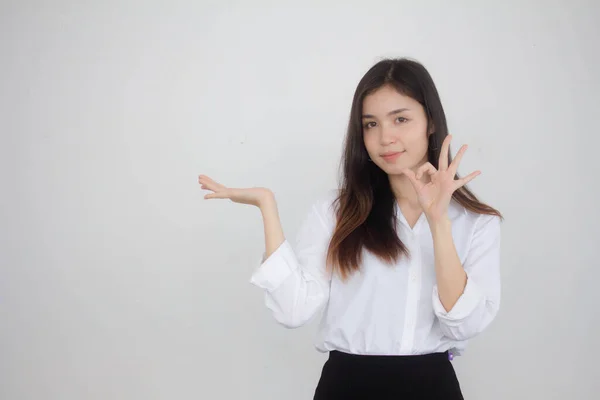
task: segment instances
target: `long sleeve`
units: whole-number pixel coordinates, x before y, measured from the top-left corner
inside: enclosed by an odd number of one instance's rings
[[[260,265],[252,276],[250,283],[265,290],[265,304],[272,312],[275,319],[285,327],[294,328],[304,325],[322,308],[328,299],[330,279],[325,266],[327,250],[331,233],[321,207],[315,203],[302,223],[297,235],[294,246],[287,240]]]
[[[500,281],[500,220],[497,216],[479,215],[475,227],[468,252],[463,265],[467,278],[467,283],[461,296],[451,310],[447,312],[441,303],[436,285],[433,290],[433,305],[434,311],[439,320],[441,329],[444,335],[455,340],[466,340],[475,336],[484,330],[494,319],[499,309],[501,288]]]

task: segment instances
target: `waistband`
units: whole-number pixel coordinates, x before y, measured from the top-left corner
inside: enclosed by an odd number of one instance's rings
[[[420,355],[371,355],[351,354],[336,350],[329,351],[329,359],[333,361],[337,361],[359,363],[381,363],[404,364],[421,364],[447,362],[453,358],[449,351],[432,353]]]

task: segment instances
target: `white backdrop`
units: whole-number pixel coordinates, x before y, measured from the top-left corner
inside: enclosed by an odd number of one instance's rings
[[[9,400],[152,399],[310,399],[325,357],[313,350],[314,323],[293,331],[278,326],[264,307],[262,293],[247,282],[263,251],[262,226],[258,210],[228,202],[205,202],[196,177],[203,172],[231,186],[268,186],[276,192],[287,237],[292,238],[311,202],[336,185],[337,167],[353,91],[363,73],[383,56],[410,56],[426,64],[438,86],[456,142],[470,144],[460,172],[483,171],[471,186],[482,199],[504,212],[502,261],[503,298],[499,317],[455,363],[466,399],[594,399],[600,389],[598,293],[599,265],[595,253],[599,230],[597,181],[599,140],[597,117],[600,104],[600,4],[596,1],[337,1],[292,3],[259,1],[150,1],[40,2],[3,0],[0,4],[0,172],[2,181],[0,247],[0,398]]]

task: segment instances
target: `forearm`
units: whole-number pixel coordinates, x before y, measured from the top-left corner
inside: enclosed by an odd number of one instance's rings
[[[264,227],[265,247],[265,258],[267,258],[279,248],[285,239],[274,195],[272,193],[260,202],[260,210],[262,215]]]
[[[294,247],[284,237],[274,196],[270,193],[259,200],[258,205],[263,216],[265,240],[265,254],[260,266],[254,272],[251,279],[251,283],[265,290],[265,299],[267,307],[272,311],[275,318],[279,323],[289,328],[299,327],[306,323],[327,301],[329,285],[325,270],[324,259],[325,249],[329,242],[327,230],[323,229],[316,207],[312,207],[311,211],[298,230]]]
[[[436,277],[440,301],[447,312],[450,311],[462,294],[464,290],[467,280],[467,276],[457,253],[452,236],[451,222],[446,218],[430,223],[433,240]]]

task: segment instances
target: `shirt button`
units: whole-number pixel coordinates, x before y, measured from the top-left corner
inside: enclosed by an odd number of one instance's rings
[[[411,273],[410,278],[412,282],[415,282],[416,280],[416,275],[415,273]]]

